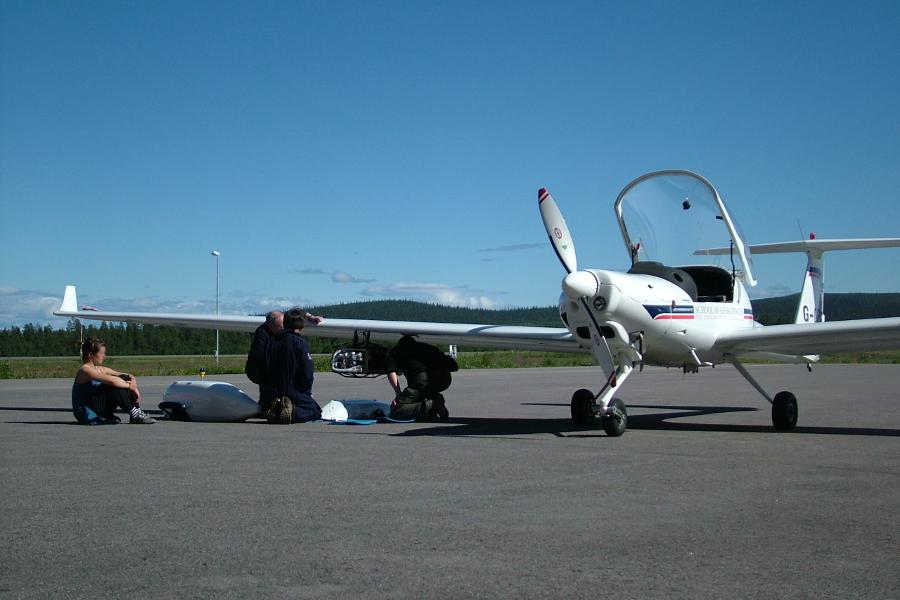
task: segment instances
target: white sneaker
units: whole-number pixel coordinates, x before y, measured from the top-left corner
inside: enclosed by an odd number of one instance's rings
[[[155,423],[155,419],[154,419],[142,411],[139,411],[138,416],[131,416],[129,423],[132,424],[151,424]]]

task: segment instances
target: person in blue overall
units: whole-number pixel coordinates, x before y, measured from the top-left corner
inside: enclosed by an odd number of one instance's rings
[[[106,346],[101,340],[89,339],[83,343],[81,349],[83,364],[76,374],[72,389],[72,403],[73,413],[78,423],[89,425],[117,424],[121,421],[114,413],[117,406],[129,412],[131,424],[151,424],[156,421],[144,413],[140,407],[140,393],[135,376],[102,366],[106,356]]]
[[[286,413],[279,422],[303,422],[321,419],[321,410],[311,393],[314,377],[314,368],[308,344],[301,336],[307,314],[301,308],[293,308],[285,313],[283,323],[285,328],[272,338],[267,345],[267,381],[275,390],[276,403],[287,397],[290,401],[290,418]]]

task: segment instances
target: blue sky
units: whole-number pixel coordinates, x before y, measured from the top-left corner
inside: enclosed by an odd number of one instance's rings
[[[569,221],[582,267],[625,268],[628,262],[611,206],[622,187],[645,171],[681,167],[703,173],[719,189],[752,244],[798,238],[799,227],[823,237],[900,237],[900,2],[60,2],[12,1],[0,4],[0,326],[49,321],[66,284],[77,283],[80,302],[108,309],[208,312],[214,309],[216,264],[209,251],[220,250],[221,312],[255,314],[277,306],[318,304],[390,297],[489,307],[555,305],[562,273],[539,220],[536,189],[548,186]],[[829,254],[825,281],[828,291],[900,291],[899,249]],[[797,291],[804,263],[801,256],[759,256],[757,297]]]

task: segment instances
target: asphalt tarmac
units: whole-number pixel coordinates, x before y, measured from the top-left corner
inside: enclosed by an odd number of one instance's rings
[[[318,423],[275,427],[256,420],[235,425],[162,421],[150,426],[85,427],[75,425],[70,409],[70,380],[0,380],[0,598],[351,598],[599,598],[900,598],[900,366],[837,365],[816,367],[811,375],[799,366],[755,366],[750,369],[771,392],[789,388],[800,401],[799,429],[788,433],[772,431],[768,404],[730,366],[693,375],[657,368],[634,374],[620,392],[629,407],[629,431],[619,439],[570,423],[568,401],[576,387],[597,387],[595,368],[462,371],[446,394],[452,422],[444,424],[341,426]],[[349,380],[328,373],[317,375],[315,392],[321,404],[332,399],[390,399],[386,380]],[[155,409],[172,377],[141,378],[145,409]],[[242,376],[223,376],[252,394],[256,389]]]

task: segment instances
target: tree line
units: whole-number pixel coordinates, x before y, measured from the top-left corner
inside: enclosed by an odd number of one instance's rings
[[[80,352],[81,340],[96,338],[106,342],[111,355],[127,356],[142,355],[213,355],[215,350],[215,331],[167,326],[97,322],[83,323],[77,319],[70,319],[65,328],[57,329],[47,326],[28,324],[21,328],[16,327],[0,330],[0,356],[13,357],[77,356]],[[220,331],[220,354],[243,354],[248,352],[253,333],[228,331]],[[307,338],[313,353],[329,353],[341,342],[322,338]]]

